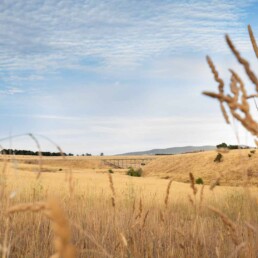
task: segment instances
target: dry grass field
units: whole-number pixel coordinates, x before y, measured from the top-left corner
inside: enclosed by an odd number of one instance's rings
[[[184,182],[189,182],[189,172],[193,173],[196,178],[201,177],[206,184],[211,184],[215,178],[220,178],[220,184],[223,185],[240,186],[246,183],[248,176],[249,178],[248,183],[252,185],[258,186],[258,152],[251,153],[251,149],[221,151],[222,156],[223,154],[222,162],[217,163],[213,161],[219,153],[216,151],[211,151],[196,153],[189,153],[180,155],[164,156],[153,161],[146,165],[144,172],[146,176],[155,176],[161,178],[170,178],[177,181]]]
[[[1,172],[0,191],[1,198],[0,221],[0,252],[3,257],[138,257],[258,257],[258,248],[257,228],[258,222],[257,212],[258,208],[258,191],[256,187],[236,187],[228,186],[226,182],[210,191],[209,185],[201,186],[196,186],[193,181],[189,183],[180,183],[190,171],[195,175],[195,167],[205,156],[209,162],[214,156],[215,152],[188,154],[160,157],[145,166],[147,171],[154,166],[162,166],[157,172],[159,178],[164,167],[163,162],[173,167],[173,159],[180,159],[191,158],[183,163],[187,171],[182,178],[178,177],[178,172],[168,172],[172,181],[158,178],[154,174],[154,169],[148,176],[138,178],[125,175],[125,169],[114,170],[114,174],[108,173],[108,167],[103,167],[101,160],[85,157],[70,157],[65,160],[61,158],[43,158],[42,174],[37,178],[39,157],[8,157],[8,163],[3,156],[0,165]],[[233,151],[228,158],[239,158],[237,152]],[[213,161],[208,163],[206,169],[212,169]]]

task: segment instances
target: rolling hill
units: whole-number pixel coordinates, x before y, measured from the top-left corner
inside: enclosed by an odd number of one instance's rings
[[[208,145],[204,146],[192,146],[174,147],[162,149],[155,149],[144,151],[132,152],[121,154],[118,155],[132,156],[139,155],[155,155],[160,154],[158,155],[164,154],[168,155],[169,154],[176,154],[190,152],[201,151],[205,151],[212,150],[216,149],[216,146],[213,146]]]
[[[211,184],[216,178],[220,177],[220,181],[221,185],[226,185],[237,186],[245,184],[247,182],[253,185],[258,185],[258,153],[250,154],[251,150],[244,149],[240,150],[231,150],[227,152],[222,152],[223,157],[222,162],[219,163],[213,162],[218,153],[217,151],[211,151],[195,153],[181,154],[169,156],[162,156],[152,161],[144,167],[144,176],[152,176],[160,178],[169,179],[180,182],[189,182],[189,174],[190,172],[197,178],[201,177],[204,181],[205,184]]]

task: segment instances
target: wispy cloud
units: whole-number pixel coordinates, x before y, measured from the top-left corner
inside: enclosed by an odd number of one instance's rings
[[[196,0],[84,0],[25,0],[21,1],[3,0],[0,4],[0,114],[3,121],[0,132],[4,137],[13,127],[17,133],[30,131],[44,134],[53,138],[68,151],[94,151],[103,150],[111,153],[156,147],[178,146],[187,144],[216,144],[227,139],[232,142],[232,130],[224,125],[217,103],[202,97],[200,92],[206,89],[216,89],[217,85],[214,81],[204,58],[205,54],[210,54],[226,83],[230,80],[227,68],[234,68],[246,82],[242,67],[238,64],[226,46],[223,35],[229,33],[237,46],[249,59],[251,47],[246,28],[252,8],[257,6],[254,1]]]
[[[102,68],[125,67],[134,67],[159,56],[170,55],[179,51],[199,51],[212,52],[225,51],[225,47],[220,44],[220,39],[224,33],[229,32],[242,50],[246,49],[245,31],[240,19],[246,15],[244,8],[253,1],[224,1],[220,0],[200,1],[139,1],[113,0],[81,1],[63,0],[57,1],[25,0],[23,1],[3,1],[0,6],[0,69],[8,71],[11,77],[15,71],[31,71],[30,78],[32,73],[45,73],[60,69],[82,69],[93,66]],[[36,76],[32,79],[40,79],[40,76]]]
[[[8,87],[10,88],[2,89],[0,91],[0,95],[12,95],[22,93],[24,92],[22,89],[14,87]]]

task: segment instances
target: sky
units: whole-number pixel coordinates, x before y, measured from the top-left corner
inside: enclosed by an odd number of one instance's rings
[[[223,142],[253,145],[253,138],[237,123],[225,124],[217,102],[202,95],[202,90],[217,91],[217,87],[206,63],[205,56],[210,55],[228,86],[230,79],[228,68],[233,68],[245,79],[247,87],[254,89],[243,73],[243,68],[239,65],[225,43],[225,33],[229,34],[240,52],[248,58],[254,70],[258,71],[258,65],[248,36],[247,25],[251,24],[255,35],[258,37],[258,1],[245,0],[233,1],[212,0],[206,1],[194,0],[22,0],[0,0],[0,144],[6,148],[35,149],[36,145],[30,137],[18,137],[11,140],[1,140],[10,136],[31,133],[35,134],[44,150],[55,151],[55,146],[41,135],[48,137],[57,144],[66,152],[100,154],[113,154],[150,149],[192,145],[215,145]],[[254,103],[249,102],[253,109]]]

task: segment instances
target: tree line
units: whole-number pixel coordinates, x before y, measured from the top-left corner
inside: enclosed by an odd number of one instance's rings
[[[30,150],[26,150],[8,149],[2,149],[0,152],[3,155],[7,154],[12,155],[25,155],[38,156],[40,154],[39,151],[35,151],[35,152]],[[61,155],[68,156],[74,156],[74,154],[70,153],[66,154],[68,153],[53,152],[49,152],[43,151],[41,153],[42,156],[63,156]]]
[[[221,144],[216,145],[217,149],[223,148],[230,149],[248,149],[251,147],[247,146],[235,145],[229,145],[225,143],[221,143]]]

